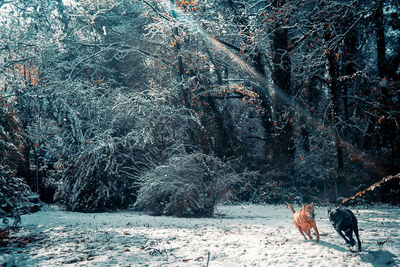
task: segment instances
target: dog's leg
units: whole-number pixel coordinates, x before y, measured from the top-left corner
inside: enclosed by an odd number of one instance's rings
[[[358,251],[361,252],[361,242],[359,236],[358,226],[357,223],[354,225],[354,230],[353,228],[356,238],[357,238],[358,246]]]
[[[346,242],[346,244],[350,244],[350,242],[346,237],[339,229],[335,229],[339,234]]]
[[[312,240],[313,239],[311,235],[310,229],[306,230],[303,231],[306,233],[310,240]]]
[[[303,230],[299,227],[297,227],[300,233],[301,233],[305,240],[307,240],[306,236],[304,235]]]
[[[352,229],[348,229],[350,230],[345,231],[345,233],[349,240],[350,241],[350,245],[353,246],[354,246],[356,242],[355,241],[352,235],[353,230]]]
[[[316,223],[312,224],[312,226],[313,228],[316,233],[316,240],[319,241],[320,237],[319,231],[318,230],[316,226]]]

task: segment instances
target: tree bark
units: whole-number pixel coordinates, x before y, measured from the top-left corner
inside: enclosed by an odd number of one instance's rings
[[[279,116],[276,120],[278,124],[284,124],[283,128],[278,130],[274,139],[273,155],[271,163],[274,168],[279,168],[283,173],[290,174],[294,169],[294,138],[293,115],[292,111],[285,108],[293,95],[293,92],[291,80],[291,62],[290,55],[288,50],[289,44],[288,30],[280,23],[276,23],[272,33],[272,64],[273,62],[272,78],[275,84],[277,90],[274,101],[274,108],[275,116]],[[273,5],[277,8],[281,7],[285,1],[274,1]]]
[[[335,144],[337,155],[337,166],[338,170],[344,169],[343,153],[340,140],[339,135],[341,131],[339,123],[339,104],[340,88],[338,85],[338,58],[339,56],[337,47],[332,50],[326,50],[327,60],[327,68],[329,76],[329,83],[328,83],[331,101],[331,115],[332,123],[334,127],[334,136]],[[332,32],[328,30],[325,34],[325,41],[327,44],[331,40]]]
[[[385,76],[386,49],[385,36],[385,31],[383,19],[383,1],[379,1],[378,7],[375,13],[376,33],[377,55],[377,61],[378,73],[380,78],[384,78]]]

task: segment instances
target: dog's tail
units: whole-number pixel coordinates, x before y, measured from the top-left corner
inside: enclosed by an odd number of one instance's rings
[[[295,211],[290,203],[286,202],[285,202],[287,206],[291,209],[292,213],[295,213]]]

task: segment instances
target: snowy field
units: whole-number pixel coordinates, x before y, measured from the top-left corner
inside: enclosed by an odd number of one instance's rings
[[[319,244],[314,240],[305,241],[293,224],[291,211],[285,206],[241,205],[237,206],[218,206],[215,217],[195,219],[167,217],[154,217],[139,213],[127,212],[86,214],[62,211],[55,207],[44,206],[40,212],[22,216],[22,229],[10,236],[10,247],[0,247],[0,266],[208,266],[293,266],[400,266],[400,211],[399,207],[385,206],[361,207],[352,208],[359,220],[360,236],[363,247],[362,253],[352,252],[345,246],[344,241],[334,230],[328,221],[326,207],[316,207],[317,225],[321,235]],[[294,205],[296,211],[300,206]]]

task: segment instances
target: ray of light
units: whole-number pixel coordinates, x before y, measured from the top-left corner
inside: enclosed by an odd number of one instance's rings
[[[237,67],[246,72],[246,74],[256,82],[264,89],[264,92],[270,95],[274,94],[289,105],[293,105],[293,108],[304,116],[309,124],[315,129],[323,129],[325,135],[334,143],[337,137],[336,127],[325,127],[311,112],[307,110],[289,96],[282,90],[274,86],[269,86],[267,78],[260,74],[239,56],[231,51],[228,47],[209,34],[204,30],[194,21],[190,17],[186,15],[184,11],[175,6],[171,1],[163,0],[157,0],[164,8],[172,14],[175,19],[197,33],[212,48],[219,50],[220,54],[224,54],[226,58],[224,58]],[[366,153],[359,151],[348,141],[341,139],[340,142],[340,146],[353,154],[353,158],[367,167],[383,175],[383,171],[375,162],[370,160],[371,157]]]

